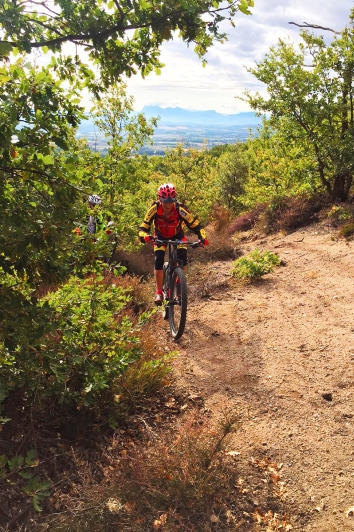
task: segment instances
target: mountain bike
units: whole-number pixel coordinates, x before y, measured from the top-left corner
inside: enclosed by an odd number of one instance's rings
[[[185,274],[183,268],[183,262],[178,257],[177,247],[180,245],[193,247],[191,248],[204,247],[199,241],[192,242],[177,240],[170,240],[154,239],[155,244],[159,246],[166,245],[168,249],[168,259],[163,266],[163,293],[164,297],[163,308],[163,319],[168,320],[172,337],[176,340],[182,336],[185,328],[187,311],[187,283]]]

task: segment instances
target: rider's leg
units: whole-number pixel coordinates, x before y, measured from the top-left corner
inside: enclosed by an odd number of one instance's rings
[[[163,270],[156,270],[155,268],[154,273],[156,284],[156,293],[162,293],[163,283]]]
[[[155,262],[154,273],[156,286],[156,290],[155,303],[157,304],[161,304],[163,300],[162,290],[163,284],[163,267],[165,252],[165,248],[161,249],[162,248],[158,248],[154,250],[155,258]]]

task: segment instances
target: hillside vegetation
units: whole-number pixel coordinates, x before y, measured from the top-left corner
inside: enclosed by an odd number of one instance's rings
[[[161,182],[174,182],[179,200],[186,203],[206,227],[211,244],[206,252],[194,255],[189,268],[191,299],[213,295],[209,280],[218,261],[238,261],[244,240],[278,234],[287,235],[316,221],[336,231],[335,236],[349,242],[354,232],[352,176],[354,165],[353,55],[352,23],[326,47],[324,39],[303,31],[300,49],[282,41],[251,72],[266,84],[270,98],[245,95],[254,110],[270,114],[256,136],[245,141],[196,150],[181,144],[160,156],[141,155],[138,150],[150,141],[158,121],[133,111],[134,101],[127,97],[120,76],[159,68],[159,45],[178,29],[186,42],[194,42],[201,58],[213,41],[225,38],[218,27],[225,18],[232,21],[238,10],[248,15],[252,0],[241,0],[219,13],[219,1],[181,3],[177,16],[175,3],[124,3],[89,9],[86,4],[65,2],[59,17],[44,2],[42,15],[33,14],[30,6],[2,3],[0,10],[4,40],[0,41],[0,117],[0,215],[2,231],[0,237],[0,431],[0,524],[5,530],[84,529],[96,525],[98,530],[206,530],[251,529],[256,521],[260,528],[291,530],[285,507],[270,484],[258,516],[248,519],[254,510],[234,466],[234,454],[222,454],[239,424],[238,410],[226,408],[221,418],[206,424],[202,398],[173,385],[177,346],[159,334],[161,318],[152,304],[152,250],[138,242],[137,229]],[[84,115],[80,95],[84,86],[91,91],[94,101],[92,112],[97,128],[107,137],[108,149],[104,156],[90,149],[85,139],[76,139],[77,128]],[[257,249],[243,263],[242,278],[251,283],[283,264],[273,250]],[[100,194],[103,205],[97,209],[107,225],[93,237],[85,230],[90,212],[86,204],[89,194]],[[61,46],[75,36],[98,66],[98,74],[76,57],[65,56]],[[42,67],[28,61],[28,54],[36,47],[52,53],[49,64]],[[264,471],[278,478],[279,472],[272,462],[257,462],[261,477]],[[225,263],[236,279],[238,264]],[[136,30],[130,41],[126,35],[132,24]],[[188,347],[191,356],[196,349],[193,341]],[[243,524],[239,510],[248,515]],[[212,19],[205,26],[204,13]],[[117,486],[124,486],[124,498]]]

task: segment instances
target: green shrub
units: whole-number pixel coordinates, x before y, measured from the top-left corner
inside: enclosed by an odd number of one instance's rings
[[[101,406],[113,405],[119,378],[142,353],[139,337],[140,328],[150,319],[150,313],[143,313],[137,318],[130,309],[131,301],[129,290],[112,281],[110,285],[97,275],[92,275],[84,279],[73,277],[64,285],[54,292],[46,294],[40,301],[42,320],[46,319],[46,325],[42,334],[34,344],[19,344],[14,353],[10,353],[0,344],[0,365],[2,372],[0,383],[0,400],[5,398],[9,390],[22,388],[25,393],[36,399],[37,404],[42,404],[50,397],[52,405],[62,405],[70,409],[95,408],[98,412]]]
[[[52,484],[50,480],[39,477],[36,473],[39,463],[35,449],[30,449],[26,456],[22,455],[15,455],[11,459],[4,455],[0,455],[0,488],[2,488],[4,493],[10,491],[14,492],[15,487],[19,487],[27,496],[31,497],[33,506],[36,511],[41,512],[42,510],[40,503],[50,495]]]
[[[248,256],[240,258],[233,262],[233,267],[230,273],[234,277],[245,280],[251,280],[257,279],[268,273],[273,271],[275,266],[279,265],[281,261],[280,257],[271,251],[264,251],[263,253],[256,248],[254,251],[248,254]]]
[[[348,208],[342,207],[344,206],[334,205],[327,213],[327,217],[333,220],[340,222],[345,222],[351,220],[353,217],[353,212]]]

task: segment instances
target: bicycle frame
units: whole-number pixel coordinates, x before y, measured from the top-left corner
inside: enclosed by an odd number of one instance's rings
[[[156,238],[154,241],[156,245],[166,245],[168,252],[168,269],[171,275],[176,266],[177,267],[185,268],[184,267],[182,260],[178,258],[178,246],[189,246],[193,248],[202,247],[199,241],[192,242],[179,240],[165,240]]]
[[[187,284],[184,272],[184,265],[182,260],[178,258],[178,246],[190,246],[194,248],[201,246],[200,241],[192,242],[177,240],[164,240],[155,238],[154,243],[159,246],[165,245],[168,250],[168,259],[164,264],[164,279],[163,284],[164,300],[163,318],[169,321],[172,337],[176,339],[180,338],[184,330],[186,321],[187,305]]]

